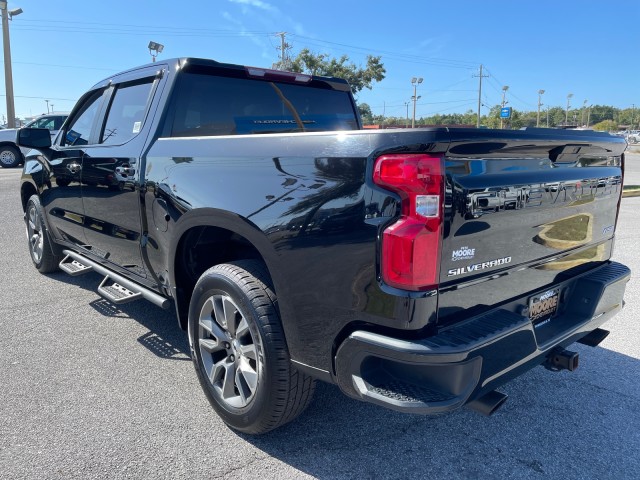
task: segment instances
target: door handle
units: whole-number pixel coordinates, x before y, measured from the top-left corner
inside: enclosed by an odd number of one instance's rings
[[[127,177],[134,176],[136,171],[135,168],[128,166],[123,166],[121,167],[116,167],[116,173],[123,176]]]
[[[66,165],[67,170],[71,173],[74,174],[78,173],[82,168],[82,165],[79,163],[74,161]]]

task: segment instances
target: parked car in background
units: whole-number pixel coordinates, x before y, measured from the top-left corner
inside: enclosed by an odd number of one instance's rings
[[[10,128],[8,129],[0,129],[0,165],[5,168],[17,167],[18,165],[22,164],[24,160],[24,156],[29,149],[19,148],[15,142],[17,129]],[[69,114],[63,114],[51,114],[43,115],[26,124],[24,128],[45,128],[49,130],[52,138],[55,137]]]
[[[629,144],[635,144],[640,143],[640,130],[632,130],[626,135],[626,139]]]

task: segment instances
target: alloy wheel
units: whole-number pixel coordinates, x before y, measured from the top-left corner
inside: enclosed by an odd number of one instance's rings
[[[206,300],[199,315],[198,336],[198,345],[204,368],[209,381],[222,402],[231,407],[238,408],[246,407],[255,396],[260,378],[260,361],[254,339],[249,327],[249,323],[233,300],[226,294],[215,294]]]
[[[27,227],[27,235],[29,243],[30,252],[35,263],[37,264],[41,261],[43,252],[43,234],[41,221],[35,205],[30,205],[28,210]]]

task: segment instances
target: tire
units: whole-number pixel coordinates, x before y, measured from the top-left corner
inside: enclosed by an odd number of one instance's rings
[[[283,425],[297,417],[311,402],[316,380],[294,368],[291,363],[278,311],[276,298],[265,266],[260,262],[253,260],[243,260],[215,266],[204,272],[195,286],[189,309],[189,335],[192,357],[199,381],[211,405],[224,422],[233,429],[250,434],[262,434]]]
[[[5,168],[11,168],[16,167],[22,163],[22,157],[20,152],[17,148],[10,145],[4,145],[0,147],[0,165]]]
[[[27,204],[25,220],[29,252],[33,263],[37,270],[42,273],[50,273],[58,270],[62,255],[60,247],[52,241],[43,220],[42,209],[38,195],[32,195],[29,199]]]

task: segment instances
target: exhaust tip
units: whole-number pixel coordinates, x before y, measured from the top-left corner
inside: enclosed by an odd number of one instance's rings
[[[494,390],[481,397],[474,400],[465,405],[466,407],[485,416],[491,416],[504,404],[508,397],[507,395]]]

